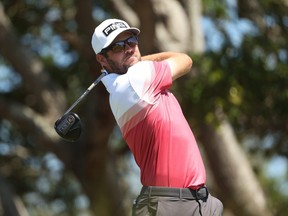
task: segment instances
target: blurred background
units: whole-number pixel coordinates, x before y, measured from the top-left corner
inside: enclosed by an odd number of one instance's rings
[[[193,59],[193,68],[190,74],[177,80],[171,89],[177,97],[198,141],[206,165],[208,177],[207,184],[212,194],[220,198],[224,204],[224,216],[255,216],[288,215],[288,63],[288,0],[148,0],[144,1],[128,0],[1,0],[0,7],[0,215],[7,216],[126,216],[131,214],[132,204],[140,189],[139,170],[116,125],[108,104],[108,94],[101,83],[74,109],[82,119],[83,132],[79,141],[71,144],[58,137],[53,128],[54,123],[100,74],[100,67],[97,63],[90,42],[95,26],[107,18],[120,18],[141,29],[139,45],[143,55],[168,50],[188,53]]]

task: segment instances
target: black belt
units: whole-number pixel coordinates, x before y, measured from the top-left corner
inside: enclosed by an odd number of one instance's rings
[[[171,188],[167,187],[149,186],[143,186],[141,190],[140,195],[151,196],[160,196],[175,197],[187,199],[191,199],[202,200],[207,198],[209,194],[207,187],[203,186],[196,190],[193,190],[189,188]]]

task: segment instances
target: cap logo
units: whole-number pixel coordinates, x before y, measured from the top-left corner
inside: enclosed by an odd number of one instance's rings
[[[125,23],[121,22],[115,22],[113,23],[112,23],[106,27],[103,31],[103,33],[104,33],[106,37],[114,31],[120,28],[128,28],[127,24],[126,26]]]

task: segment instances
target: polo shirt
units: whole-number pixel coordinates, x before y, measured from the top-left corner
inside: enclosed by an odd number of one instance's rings
[[[145,186],[159,186],[185,188],[190,188],[194,189],[205,184],[206,180],[206,173],[202,158],[196,141],[192,131],[182,112],[181,108],[176,98],[169,90],[172,85],[172,77],[170,68],[168,62],[164,61],[159,62],[147,61],[141,61],[127,69],[127,73],[121,75],[112,73],[102,78],[102,81],[109,93],[109,101],[111,109],[124,138],[134,156],[136,162],[140,168],[141,178],[141,183]]]

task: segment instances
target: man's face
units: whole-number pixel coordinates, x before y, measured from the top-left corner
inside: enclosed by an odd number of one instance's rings
[[[141,60],[141,55],[138,46],[138,44],[129,43],[130,41],[132,42],[136,40],[131,32],[124,32],[119,35],[118,35],[105,52],[105,54],[100,57],[98,55],[97,59],[100,63],[107,71],[119,74],[123,74],[126,73],[129,67],[135,64]],[[118,41],[118,44],[125,44],[124,49],[117,49],[116,45],[113,44],[117,43]],[[114,49],[108,49],[114,46]]]

